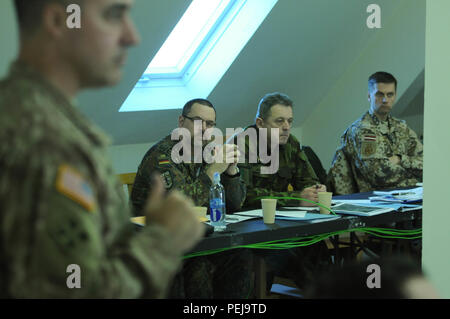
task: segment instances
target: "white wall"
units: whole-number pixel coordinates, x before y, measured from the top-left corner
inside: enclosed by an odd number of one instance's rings
[[[18,50],[18,33],[14,11],[13,12],[12,0],[1,0],[0,7],[0,37],[1,43],[0,74],[0,78],[2,78],[6,75],[9,68],[9,64],[14,58],[17,54]]]
[[[155,143],[153,142],[151,143],[138,144],[120,145],[113,145],[108,148],[108,151],[116,174],[128,173],[137,172],[138,167],[142,160],[145,154]]]
[[[422,259],[425,270],[443,298],[450,298],[450,251],[449,247],[450,241],[450,210],[448,206],[450,171],[450,131],[449,127],[450,111],[449,99],[450,49],[450,40],[449,36],[450,24],[448,17],[450,10],[450,1],[446,0],[427,1],[426,54],[425,91],[424,156],[424,186],[423,233],[423,254]]]

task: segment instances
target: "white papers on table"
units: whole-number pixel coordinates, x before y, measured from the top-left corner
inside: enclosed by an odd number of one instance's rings
[[[251,219],[258,218],[258,216],[247,216],[232,214],[227,214],[225,218],[226,225],[227,224],[237,223],[240,222],[245,221]],[[210,217],[208,214],[207,219],[207,224],[211,225]]]
[[[418,203],[422,201],[423,197],[423,187],[417,187],[417,188],[406,190],[395,190],[386,192],[380,191],[374,191],[374,195],[379,195],[377,196],[369,197],[370,200],[374,202],[375,201],[387,202],[398,203]]]
[[[388,212],[396,210],[395,208],[389,207],[380,207],[372,205],[364,204],[366,205],[358,204],[351,204],[353,203],[342,203],[337,205],[333,207],[333,211],[338,214],[344,214],[362,216],[372,216]]]
[[[423,187],[416,187],[416,188],[404,190],[381,191],[374,191],[373,194],[375,195],[379,195],[404,196],[408,195],[417,196],[423,196]]]
[[[297,206],[295,207],[285,207],[277,208],[281,211],[305,211],[312,212],[316,211],[319,212],[319,208],[318,206],[308,207],[300,206],[302,207]],[[337,201],[333,200],[332,199],[332,203],[331,210],[334,206],[334,205],[338,203]]]
[[[342,216],[331,214],[323,214],[311,212],[307,212],[305,216],[302,218],[289,217],[281,216],[280,217],[276,216],[276,218],[285,220],[289,220],[306,221],[310,223],[324,222],[325,221],[337,219],[341,217]]]
[[[320,220],[321,221],[339,218],[340,216],[320,214],[311,212],[303,211],[304,207],[298,208],[289,208],[287,211],[286,208],[282,208],[283,210],[277,210],[275,215],[276,219],[304,221]],[[235,213],[234,215],[250,216],[255,217],[263,217],[262,209],[255,209],[257,210],[246,211]]]
[[[236,223],[251,219],[257,218],[259,216],[248,216],[233,214],[229,214],[227,215],[226,216],[225,221],[227,224],[232,223]]]
[[[357,205],[371,205],[371,203],[370,199],[353,200],[347,199],[349,200],[340,200],[336,201],[337,206],[338,205],[343,203],[347,203]]]
[[[385,202],[372,202],[368,201],[364,202],[361,200],[354,201],[346,200],[332,208],[335,213],[362,216],[372,216],[393,211],[398,211],[403,212],[413,210],[421,209],[423,207],[420,205],[416,205],[399,203]]]
[[[319,209],[316,205],[315,207],[284,207],[278,208],[277,212],[280,211],[284,212],[289,211],[317,211],[315,210],[319,211]]]
[[[287,217],[303,218],[306,214],[308,212],[301,210],[303,211],[297,210],[284,211],[276,210],[276,212],[275,216],[278,217],[284,216]],[[235,213],[234,215],[238,214],[239,215],[249,216],[258,217],[263,217],[263,214],[262,209],[255,209],[257,210],[253,210],[240,212]]]

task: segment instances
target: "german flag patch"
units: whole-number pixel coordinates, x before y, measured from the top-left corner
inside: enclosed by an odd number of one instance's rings
[[[170,164],[170,161],[167,159],[163,160],[160,160],[158,163],[158,165],[166,165]]]
[[[64,164],[58,168],[58,173],[56,181],[56,187],[57,191],[66,196],[80,205],[90,212],[93,212],[96,206],[96,202],[94,196],[92,188],[88,181],[74,168],[68,165]]]

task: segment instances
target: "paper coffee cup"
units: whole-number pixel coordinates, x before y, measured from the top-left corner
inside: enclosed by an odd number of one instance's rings
[[[265,224],[273,224],[275,221],[275,216],[277,199],[261,199],[261,203],[263,214],[263,219]]]
[[[318,192],[318,203],[328,208],[332,207],[331,206],[332,192]],[[323,214],[330,214],[330,211],[320,206],[320,213]]]

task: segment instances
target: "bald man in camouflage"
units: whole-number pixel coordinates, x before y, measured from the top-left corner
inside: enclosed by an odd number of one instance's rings
[[[132,0],[33,0],[15,0],[20,29],[20,54],[6,78],[0,84],[0,297],[15,298],[165,298],[169,286],[181,263],[181,257],[199,241],[204,230],[195,215],[192,202],[182,194],[173,192],[165,197],[162,181],[156,179],[153,191],[143,210],[148,225],[137,233],[130,221],[131,216],[120,184],[107,157],[108,139],[103,132],[82,115],[72,103],[80,89],[116,84],[119,80],[127,48],[138,43],[138,36],[129,17]],[[66,24],[67,17],[66,8],[69,3],[80,4],[82,25],[80,29],[71,29]],[[79,279],[70,279],[72,272]]]
[[[336,194],[345,194],[370,191],[391,188],[415,186],[417,182],[422,182],[423,158],[423,147],[415,132],[406,125],[405,121],[397,119],[390,115],[391,111],[396,99],[397,81],[391,74],[384,72],[376,72],[369,77],[369,90],[368,99],[371,107],[362,117],[350,125],[341,137],[341,145],[336,152],[329,174],[329,182]]]

